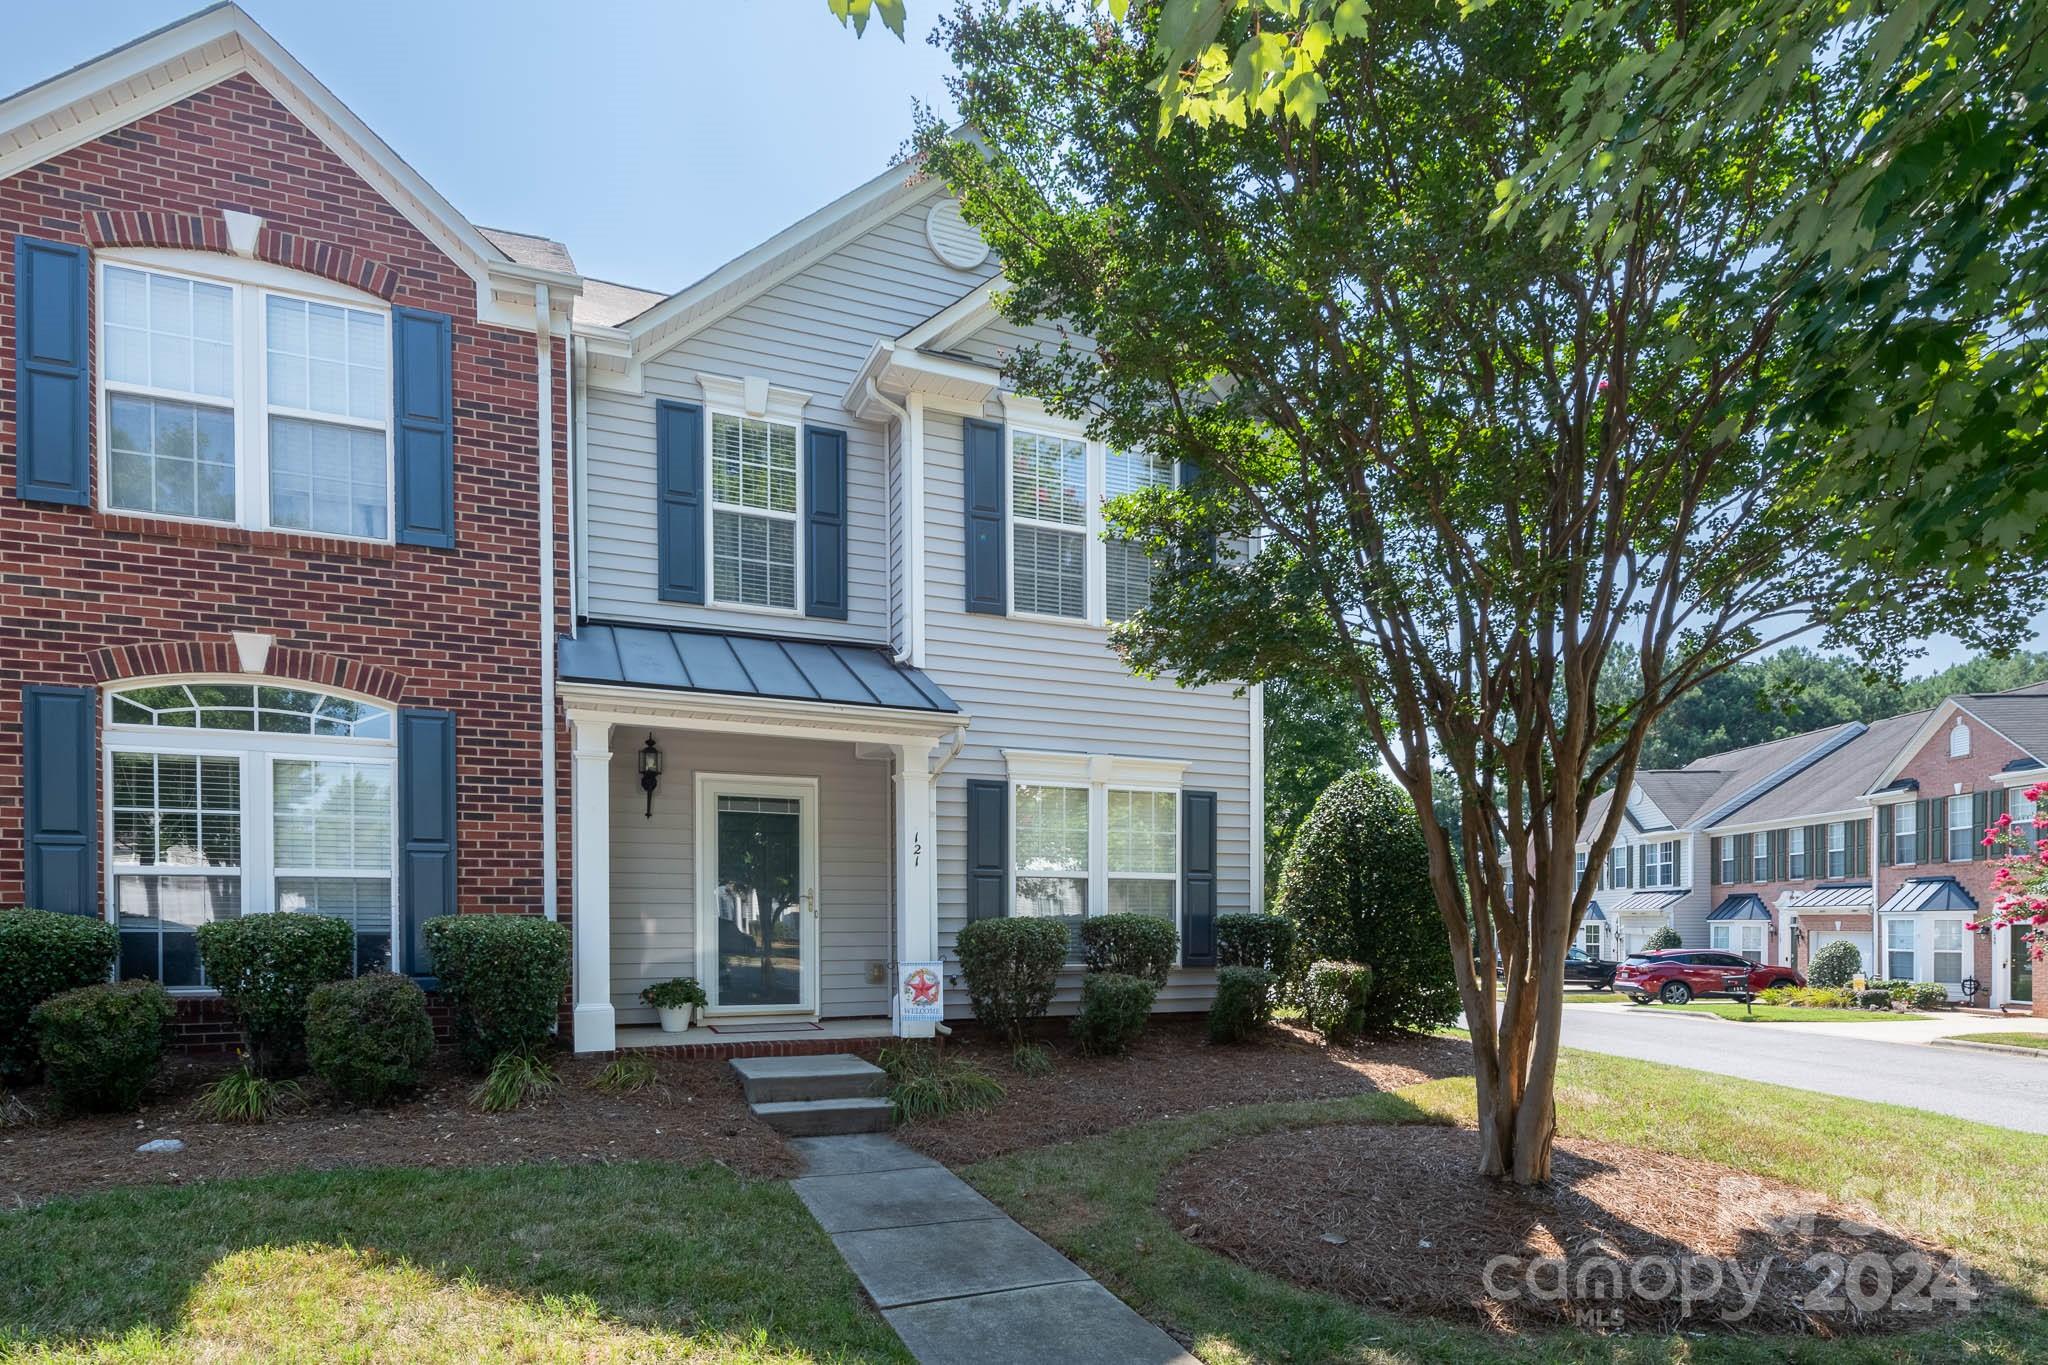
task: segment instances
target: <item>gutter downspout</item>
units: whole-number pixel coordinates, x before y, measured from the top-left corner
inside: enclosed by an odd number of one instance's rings
[[[558,920],[558,787],[557,774],[555,622],[556,574],[555,570],[554,421],[552,382],[553,335],[550,290],[544,283],[535,288],[538,452],[538,510],[541,547],[539,580],[540,598],[541,785],[543,882],[541,899],[545,919]]]
[[[864,382],[867,400],[891,415],[900,428],[903,493],[908,498],[911,473],[911,422],[908,410],[882,394],[872,378]],[[896,567],[901,576],[906,613],[909,609],[911,596],[909,538],[906,528],[902,550],[902,563]],[[886,543],[894,547],[897,514],[895,498],[888,495],[885,476],[885,505],[887,516]],[[906,620],[903,637],[904,646],[893,655],[899,665],[910,661],[913,651],[909,625]],[[888,629],[893,643],[897,622],[895,592],[888,594]]]

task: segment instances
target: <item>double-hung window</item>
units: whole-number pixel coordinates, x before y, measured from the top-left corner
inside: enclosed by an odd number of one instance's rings
[[[1887,974],[1890,979],[1910,981],[1917,979],[1915,968],[1915,922],[1909,917],[1894,916],[1885,920],[1886,932],[1886,960]]]
[[[100,265],[99,288],[102,503],[110,511],[376,540],[390,539],[391,470],[389,317],[387,308],[366,296],[263,263],[211,257],[190,274],[167,263],[183,254],[152,251],[110,255]]]
[[[1951,862],[1967,862],[1972,859],[1983,832],[1978,829],[1974,815],[1974,799],[1969,793],[1953,795],[1947,801],[1946,859]]]
[[[1896,865],[1915,865],[1919,860],[1919,833],[1917,825],[1917,803],[1906,801],[1893,806],[1893,860]]]
[[[2013,836],[2023,841],[2030,850],[2035,841],[2041,837],[2038,826],[2036,802],[2025,794],[2030,788],[2010,788],[2007,793],[2008,809],[2012,819],[2011,832]]]
[[[1069,927],[1072,954],[1079,959],[1079,927],[1087,917],[1108,913],[1136,913],[1160,917],[1178,928],[1180,861],[1179,763],[1115,757],[1007,752],[1012,778],[1012,914],[1061,920]]]
[[[1717,950],[1738,954],[1752,963],[1759,963],[1763,960],[1765,941],[1765,924],[1759,921],[1726,921],[1709,924],[1710,947]]]
[[[1751,836],[1752,853],[1751,858],[1751,881],[1755,883],[1764,883],[1772,880],[1772,875],[1769,832],[1758,831]]]
[[[1012,425],[1008,433],[1009,583],[1011,613],[1106,625],[1128,620],[1148,607],[1159,567],[1142,544],[1105,537],[1105,500],[1173,483],[1174,462],[1147,453],[1115,450],[1071,432]]]
[[[713,411],[710,419],[711,442],[712,598],[715,603],[794,612],[798,603],[797,527],[799,502],[798,429],[793,423]]]
[[[1679,846],[1677,841],[1663,841],[1648,846],[1645,854],[1643,886],[1648,888],[1677,886]]]
[[[199,681],[133,687],[112,693],[107,702],[108,903],[121,935],[121,974],[180,988],[205,988],[193,933],[201,924],[269,911],[291,911],[340,917],[354,928],[357,970],[393,966],[394,752],[391,711],[364,702],[289,685]]]
[[[1618,844],[1612,848],[1608,856],[1607,883],[1608,887],[1617,889],[1630,887],[1629,863],[1630,859],[1629,850]]]
[[[1716,840],[1719,863],[1719,881],[1723,884],[1732,884],[1738,880],[1736,864],[1736,842],[1732,835]]]
[[[1848,822],[1836,822],[1827,825],[1827,875],[1831,878],[1841,878],[1848,874]]]
[[[1805,826],[1795,826],[1788,831],[1787,840],[1788,879],[1796,881],[1808,879],[1809,874],[1809,860],[1807,846],[1807,831]]]
[[[1961,919],[1942,918],[1930,921],[1930,936],[1931,980],[1945,985],[1959,988],[1964,976],[1963,966],[1966,937]]]

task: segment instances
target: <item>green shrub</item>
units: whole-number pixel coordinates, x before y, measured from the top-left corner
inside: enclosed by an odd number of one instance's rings
[[[441,990],[454,1008],[458,1038],[465,1062],[481,1073],[508,1052],[534,1052],[547,1043],[570,979],[570,932],[561,924],[534,916],[505,914],[472,914],[437,917],[426,922],[425,932]]]
[[[1240,1043],[1271,1019],[1274,976],[1264,968],[1249,966],[1225,966],[1218,971],[1216,994],[1208,1016],[1208,1035],[1213,1043]]]
[[[1775,988],[1765,992],[1761,998],[1768,1003],[1780,1003],[1795,1007],[1814,1008],[1852,1008],[1856,1002],[1855,992],[1848,988],[1819,988],[1810,986],[1801,988]]]
[[[1910,986],[1905,995],[1906,1002],[1910,1008],[1924,1010],[1949,1007],[1950,1001],[1946,988],[1938,982],[1919,982]]]
[[[1659,926],[1646,940],[1644,950],[1652,952],[1676,949],[1683,946],[1682,938],[1676,929],[1670,926]]]
[[[896,1122],[905,1123],[988,1107],[1001,1100],[1007,1093],[1001,1084],[964,1059],[944,1056],[939,1048],[928,1043],[908,1043],[882,1049],[878,1059],[890,1082],[889,1096]]]
[[[1376,989],[1374,968],[1364,964],[1321,960],[1310,965],[1304,973],[1302,987],[1304,1011],[1309,1025],[1331,1043],[1347,1043],[1367,1030],[1374,1016],[1369,1006]]]
[[[1863,969],[1861,952],[1854,943],[1846,940],[1838,940],[1825,946],[1813,956],[1806,974],[1809,982],[1813,987],[1836,988],[1847,987]]]
[[[1328,960],[1370,964],[1376,982],[1364,1026],[1368,1031],[1429,1030],[1452,1023],[1461,1007],[1447,936],[1433,891],[1427,851],[1411,801],[1399,787],[1375,771],[1349,773],[1325,791],[1290,848],[1275,903],[1277,911],[1294,923],[1297,935],[1296,962]]]
[[[1152,981],[1156,987],[1163,987],[1178,956],[1178,936],[1171,921],[1137,913],[1113,913],[1085,919],[1080,926],[1086,969],[1092,973],[1109,973],[1141,977]]]
[[[162,1055],[165,1028],[174,1013],[169,994],[155,982],[132,981],[93,985],[62,992],[39,1003],[31,1017],[38,1040],[38,1055],[59,1102],[69,1110],[131,1110],[137,1107]]]
[[[280,912],[258,914],[200,925],[196,932],[198,952],[208,981],[241,1021],[252,1066],[265,1077],[289,1074],[302,1068],[308,1002],[316,987],[354,974],[355,933],[348,921],[321,915]]]
[[[272,1080],[245,1063],[202,1090],[194,1106],[195,1116],[210,1122],[260,1124],[275,1116],[282,1107],[302,1101],[303,1093],[297,1082]]]
[[[979,919],[965,925],[956,938],[956,951],[976,1018],[1014,1047],[1024,1045],[1032,1022],[1044,1015],[1050,1004],[1059,972],[1066,960],[1069,943],[1067,928],[1058,920],[1020,917]]]
[[[1908,994],[1915,983],[1904,979],[1888,979],[1884,980],[1867,981],[1866,985],[1868,989],[1888,991],[1896,997],[1902,997]]]
[[[1758,999],[1759,1003],[1774,1006],[1791,1006],[1797,1003],[1797,989],[1789,986],[1769,987],[1759,994]]]
[[[1892,1007],[1893,995],[1889,989],[1875,988],[1862,991],[1856,995],[1856,1002],[1860,1007],[1870,1010],[1888,1010]]]
[[[1081,1008],[1072,1029],[1083,1050],[1100,1056],[1124,1053],[1144,1030],[1159,987],[1150,979],[1121,973],[1091,972],[1083,978]]]
[[[0,909],[0,1076],[27,1077],[37,1066],[37,1042],[29,1020],[38,1005],[56,994],[107,981],[119,952],[119,934],[113,925],[101,919],[25,908]]]
[[[421,1084],[436,1045],[423,991],[413,980],[384,971],[319,986],[310,997],[307,1020],[307,1052],[310,1069],[347,1099],[372,1105]]]
[[[1279,914],[1237,914],[1218,915],[1215,922],[1219,966],[1260,968],[1278,977],[1284,975],[1293,963],[1296,939],[1295,924]]]
[[[485,1112],[505,1112],[521,1107],[530,1099],[540,1098],[553,1092],[559,1083],[553,1068],[535,1052],[523,1049],[513,1049],[499,1053],[490,1065],[484,1080],[470,1091],[470,1101]]]

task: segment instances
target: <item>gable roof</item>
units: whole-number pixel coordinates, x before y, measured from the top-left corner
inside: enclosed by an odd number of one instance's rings
[[[541,283],[573,295],[578,285],[573,271],[521,262],[476,227],[236,3],[217,3],[0,100],[0,179],[5,179],[237,75],[246,72],[476,282],[479,315],[501,325],[531,329],[533,285]],[[495,295],[502,289],[510,296],[502,305]]]
[[[644,289],[615,282],[585,278],[584,291],[577,304],[576,317],[578,323],[607,328],[618,327],[663,301],[669,296],[657,290]]]
[[[520,264],[567,274],[577,274],[576,266],[565,244],[542,236],[479,226],[478,231],[511,260]]]
[[[2048,767],[2048,693],[2023,690],[2017,693],[1971,694],[1956,699],[1960,709],[1977,718],[2009,741],[2037,764]]]
[[[1742,825],[1791,820],[1818,815],[1860,813],[1863,793],[1929,713],[1920,710],[1871,722],[1863,732],[1781,783],[1734,810],[1717,823]]]
[[[1732,894],[1724,898],[1707,916],[1708,922],[1721,922],[1737,920],[1771,920],[1773,916],[1759,895],[1746,892]]]
[[[1724,783],[1724,775],[1714,770],[1638,770],[1635,786],[1677,827],[1684,827],[1701,807]]]

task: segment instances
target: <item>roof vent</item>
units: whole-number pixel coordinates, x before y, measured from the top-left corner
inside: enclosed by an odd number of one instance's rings
[[[1971,736],[1969,727],[1959,719],[1950,732],[1948,751],[1951,758],[1969,756],[1971,749]]]
[[[947,265],[962,271],[975,269],[987,259],[990,248],[977,229],[965,220],[957,200],[947,196],[934,203],[927,215],[926,230],[928,242],[937,258]]]

